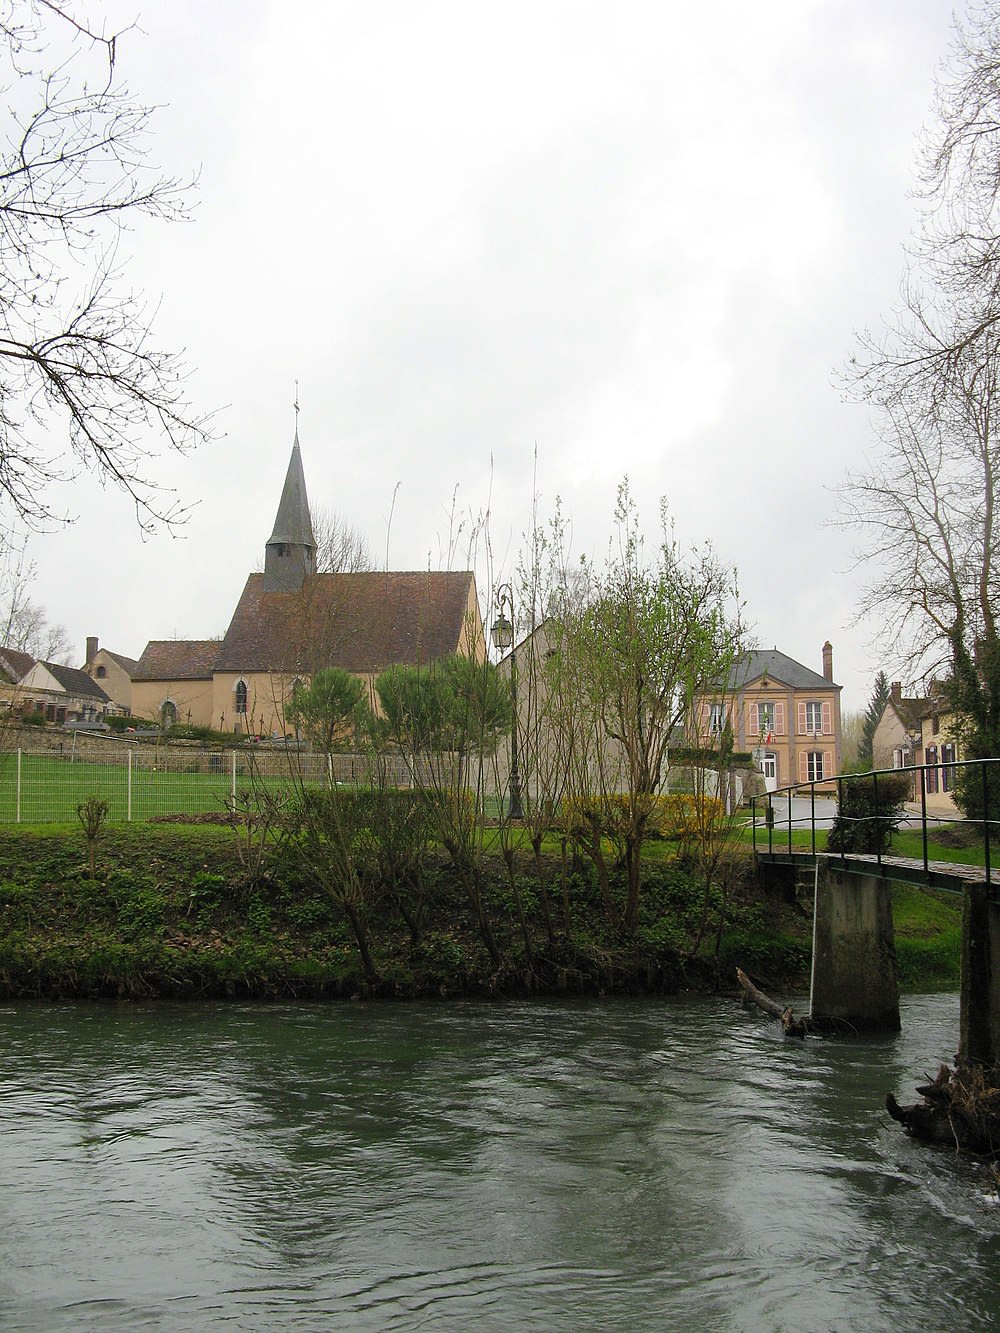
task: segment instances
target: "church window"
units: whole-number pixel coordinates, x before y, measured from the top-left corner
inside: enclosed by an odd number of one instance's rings
[[[96,674],[96,678],[101,679],[105,678],[107,674],[106,667],[103,665],[99,665],[96,669],[95,676]]]
[[[235,689],[235,706],[237,714],[245,714],[247,711],[247,686],[245,681],[241,680],[237,682]]]

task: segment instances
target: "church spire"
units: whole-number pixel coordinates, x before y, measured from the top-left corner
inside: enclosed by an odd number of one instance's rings
[[[296,386],[296,425],[294,442],[272,533],[265,548],[264,587],[266,591],[296,591],[300,589],[306,575],[316,573],[316,553],[298,436],[298,395]]]

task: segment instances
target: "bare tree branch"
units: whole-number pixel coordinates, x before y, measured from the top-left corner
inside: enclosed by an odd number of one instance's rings
[[[210,417],[191,409],[185,397],[186,366],[176,353],[156,349],[152,334],[154,308],[126,288],[120,238],[137,217],[183,218],[192,183],[157,173],[146,161],[146,143],[152,109],[136,103],[117,77],[118,32],[108,36],[58,0],[0,0],[0,80],[11,102],[5,123],[0,122],[0,509],[27,526],[41,527],[60,518],[48,497],[52,484],[92,471],[129,495],[142,529],[181,521],[185,511],[153,478],[149,463],[163,449],[184,451],[211,437]],[[107,85],[94,92],[95,58]]]

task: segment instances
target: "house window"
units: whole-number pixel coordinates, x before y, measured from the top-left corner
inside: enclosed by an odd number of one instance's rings
[[[824,753],[821,751],[813,751],[808,753],[807,758],[807,777],[809,781],[822,781],[824,777]]]
[[[774,702],[757,702],[757,735],[764,735],[776,731],[775,705]]]
[[[941,747],[941,790],[945,792],[952,790],[954,786],[955,774],[956,746],[952,743],[944,743]]]
[[[107,674],[106,667],[103,665],[99,665],[96,669],[95,676],[96,674],[96,678],[101,679],[105,678]]]
[[[236,684],[235,691],[235,711],[239,714],[245,714],[247,711],[247,686],[245,681],[241,680]]]
[[[805,703],[805,728],[807,733],[821,733],[823,729],[822,702],[810,701]]]
[[[931,745],[926,748],[926,768],[925,773],[927,793],[932,794],[938,792],[939,776],[939,771],[937,767],[938,759],[938,749],[936,745]]]
[[[720,703],[712,703],[710,706],[709,721],[709,730],[711,734],[717,735],[724,731],[727,722],[726,709],[724,705]]]
[[[898,748],[893,750],[893,769],[902,769],[912,765],[912,757],[909,751],[905,749]]]

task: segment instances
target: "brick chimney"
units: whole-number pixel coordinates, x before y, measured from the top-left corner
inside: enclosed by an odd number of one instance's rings
[[[833,680],[833,650],[832,645],[828,639],[824,644],[822,649],[823,673],[824,678],[832,682]]]
[[[86,640],[86,652],[85,665],[89,665],[97,655],[99,648],[99,640],[97,636],[88,636]]]
[[[897,681],[890,684],[890,699],[893,703],[897,703],[901,702],[902,695],[901,692],[901,682]]]

